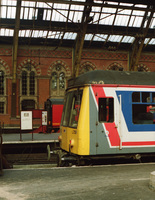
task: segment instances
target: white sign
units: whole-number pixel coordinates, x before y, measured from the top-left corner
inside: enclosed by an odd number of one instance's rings
[[[42,125],[47,125],[47,111],[42,111]]]
[[[21,130],[32,130],[32,111],[21,111]]]

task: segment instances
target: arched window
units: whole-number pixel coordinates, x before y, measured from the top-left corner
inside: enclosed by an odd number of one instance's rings
[[[21,77],[21,88],[20,92],[21,94],[20,98],[21,106],[20,105],[21,110],[28,110],[35,109],[35,107],[37,104],[37,84],[36,73],[35,68],[30,64],[32,63],[29,63],[22,68]]]
[[[149,72],[150,71],[148,67],[147,66],[143,64],[139,64],[137,68],[137,71],[142,72]]]
[[[118,63],[113,63],[106,69],[110,70],[117,71],[123,71],[123,67]]]
[[[83,74],[90,71],[94,70],[92,66],[88,64],[84,64],[81,68],[80,66],[79,74]]]
[[[35,84],[36,86],[35,79],[35,72],[33,71],[29,71],[31,72],[23,70],[22,73],[22,82],[21,80],[22,84],[21,86],[22,88],[22,95],[35,95]]]
[[[0,114],[5,114],[6,112],[7,99],[6,98],[6,84],[5,71],[2,69],[0,71]],[[0,67],[2,68],[4,67]]]
[[[58,73],[54,72],[52,74],[52,89],[55,89],[56,91],[57,87],[57,74]]]
[[[1,69],[0,74],[0,95],[4,95],[4,73]]]
[[[65,89],[65,73],[63,72],[62,71],[59,75],[59,88],[61,89]]]
[[[26,71],[22,71],[22,95],[27,95],[27,72]]]
[[[35,95],[35,75],[34,71],[31,71],[30,74],[29,85],[29,89],[30,95]]]
[[[118,71],[123,71],[123,68],[116,65],[114,65],[110,67],[109,70]]]
[[[60,97],[64,96],[65,89],[66,85],[65,70],[64,67],[59,64],[57,65],[53,68],[53,72],[51,74],[51,97],[57,97],[61,96]]]

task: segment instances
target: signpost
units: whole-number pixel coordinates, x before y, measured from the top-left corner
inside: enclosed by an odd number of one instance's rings
[[[42,124],[43,126],[47,126],[47,111],[42,111]]]
[[[33,130],[32,116],[32,111],[21,111],[21,130]],[[20,131],[20,139],[22,142],[22,136]],[[33,139],[33,131],[32,132],[32,141]]]

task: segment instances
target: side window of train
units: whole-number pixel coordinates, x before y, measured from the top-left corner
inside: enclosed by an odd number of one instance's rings
[[[114,99],[112,98],[99,98],[99,122],[113,122],[114,120]]]
[[[133,92],[132,95],[132,120],[134,124],[154,124],[155,122],[155,92]]]

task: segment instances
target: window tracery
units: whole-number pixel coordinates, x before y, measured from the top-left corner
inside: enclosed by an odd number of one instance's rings
[[[51,97],[60,97],[64,96],[64,94],[66,87],[66,72],[65,68],[61,65],[60,64],[56,64],[53,69],[51,75],[51,84],[50,82],[51,88]]]
[[[32,64],[31,63],[27,63],[21,70],[21,96],[20,98],[21,110],[27,110],[34,109],[36,108],[37,96],[37,86],[36,71]]]

